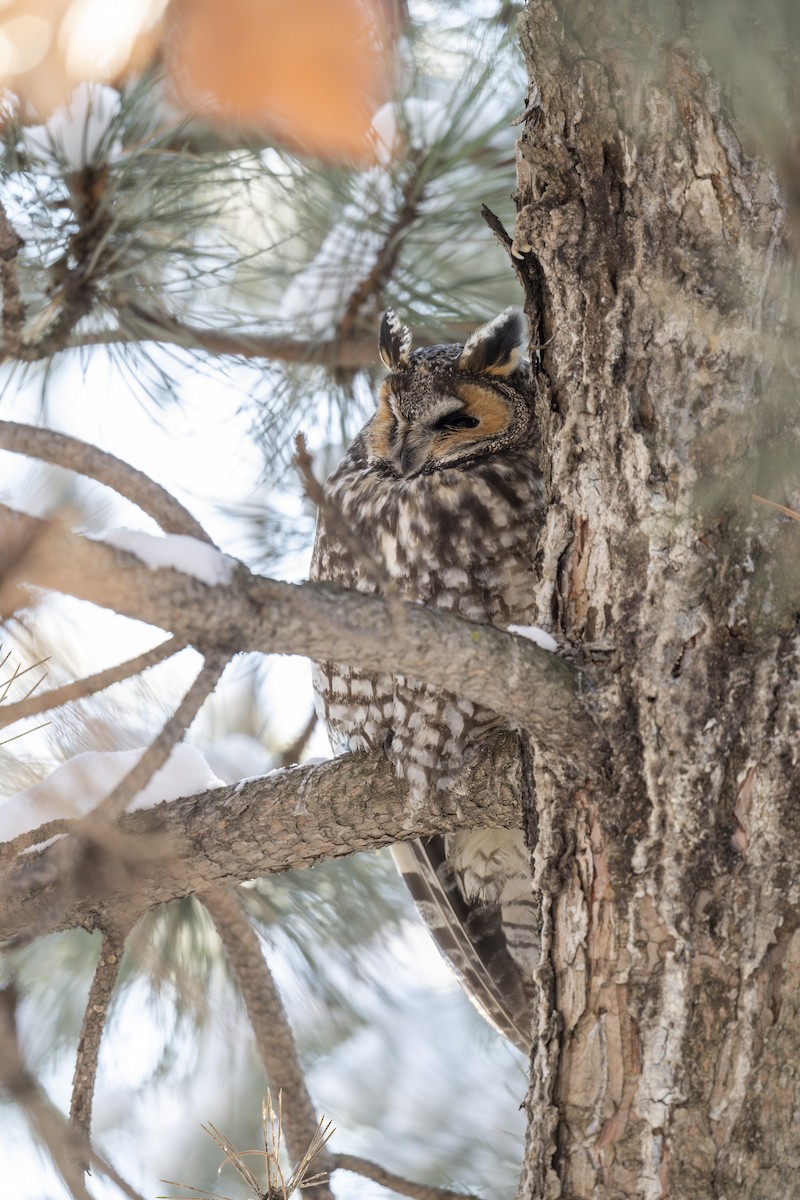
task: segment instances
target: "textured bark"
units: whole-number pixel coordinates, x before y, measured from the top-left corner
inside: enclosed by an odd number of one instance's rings
[[[540,102],[528,108],[520,143],[516,247],[541,311],[531,313],[542,344],[537,382],[551,504],[542,537],[538,619],[575,648],[595,683],[591,704],[610,746],[608,787],[565,789],[542,746],[535,753],[537,844],[534,872],[543,897],[544,938],[538,977],[542,996],[528,1105],[530,1123],[521,1197],[684,1198],[794,1196],[800,1167],[800,1024],[796,994],[800,970],[798,769],[797,525],[752,504],[751,491],[786,502],[799,472],[778,450],[797,445],[796,403],[787,404],[787,381],[796,348],[785,335],[790,308],[789,247],[779,179],[743,145],[718,85],[688,44],[672,43],[648,58],[620,50],[621,8],[532,0],[521,20],[522,47]],[[625,15],[627,41],[659,42],[633,9]]]
[[[530,729],[567,759],[591,760],[603,743],[579,698],[581,679],[567,663],[523,638],[443,612],[350,591],[330,584],[294,585],[253,575],[230,557],[231,582],[212,586],[172,568],[150,569],[132,554],[69,532],[56,522],[46,522],[0,506],[0,613],[28,604],[32,586],[51,588],[175,632],[204,651],[230,655],[243,651],[298,653],[318,660],[330,656],[333,645],[342,659],[360,667],[416,676],[490,707]]]
[[[284,870],[311,867],[318,862],[392,844],[399,840],[485,825],[489,811],[494,825],[513,827],[520,821],[522,785],[518,738],[504,732],[488,741],[480,758],[446,804],[422,806],[410,812],[407,792],[384,755],[349,755],[326,763],[285,769],[126,815],[111,829],[89,816],[84,823],[57,820],[0,847],[0,942],[30,939],[71,927],[117,929],[156,905]],[[27,850],[66,830],[74,835],[40,850]]]

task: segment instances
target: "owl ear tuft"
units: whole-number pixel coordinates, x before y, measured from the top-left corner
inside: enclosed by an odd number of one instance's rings
[[[401,323],[394,310],[388,309],[384,314],[380,327],[379,340],[379,351],[381,359],[389,370],[394,370],[408,366],[412,340],[411,331]]]
[[[528,336],[528,323],[521,309],[510,307],[490,322],[477,329],[469,338],[464,347],[458,363],[459,369],[476,375],[483,374],[506,376],[512,374],[526,356]]]

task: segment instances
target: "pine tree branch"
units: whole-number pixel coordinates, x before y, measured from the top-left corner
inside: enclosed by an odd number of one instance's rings
[[[0,730],[24,718],[51,711],[71,702],[88,697],[117,683],[137,675],[180,652],[187,645],[180,638],[170,637],[151,649],[122,663],[77,680],[72,683],[10,703],[0,704]]]
[[[112,489],[138,507],[155,521],[164,532],[192,536],[211,544],[211,539],[202,527],[177,499],[145,474],[113,455],[67,435],[10,421],[0,421],[0,448],[51,463],[90,478]]]
[[[75,1126],[70,1125],[41,1090],[25,1064],[19,1046],[16,1027],[16,993],[11,987],[0,991],[0,1085],[26,1114],[36,1135],[47,1148],[59,1173],[74,1200],[93,1200],[84,1183],[81,1163],[88,1162],[115,1184],[129,1200],[144,1200],[120,1175],[112,1165],[94,1151],[82,1133]]]
[[[125,941],[124,936],[117,930],[104,932],[101,948],[84,1014],[77,1052],[70,1109],[70,1122],[88,1138],[90,1137],[93,1099],[99,1053],[111,998],[118,975]]]
[[[393,219],[386,230],[372,268],[351,293],[337,327],[336,340],[345,340],[349,337],[368,300],[373,298],[379,299],[396,266],[402,246],[402,233],[415,222],[423,197],[423,184],[427,155],[423,152],[416,152],[416,158],[408,175],[402,184],[400,202]]]
[[[118,310],[122,340],[132,341],[149,340],[170,343],[193,349],[202,349],[216,355],[256,358],[295,364],[321,364],[333,369],[361,369],[375,364],[377,356],[375,336],[354,335],[339,337],[329,342],[312,341],[283,335],[264,337],[251,334],[221,331],[192,325],[163,310],[147,309],[137,304],[128,303]]]
[[[165,764],[175,746],[181,741],[205,701],[214,690],[228,661],[228,655],[212,655],[207,658],[195,679],[178,706],[133,768],[90,815],[90,820],[113,821],[121,815],[158,770]]]
[[[226,655],[212,655],[207,659],[187,693],[155,739],[113,790],[85,818],[71,824],[70,832],[74,835],[59,840],[34,868],[36,890],[47,889],[58,880],[67,881],[77,893],[85,892],[85,880],[92,879],[102,891],[107,886],[115,887],[114,879],[126,882],[127,900],[123,909],[101,924],[103,929],[129,928],[142,909],[138,894],[136,875],[146,860],[164,854],[164,848],[138,844],[136,840],[120,838],[112,824],[126,809],[168,759],[173,748],[180,741],[216,684],[228,660]],[[32,922],[25,932],[26,941],[30,941],[44,933],[42,924],[52,920],[53,910],[46,904],[37,922]],[[18,840],[27,847],[32,844],[29,831]]]
[[[349,372],[375,367],[377,361],[376,336],[352,332],[346,339],[326,342],[304,340],[286,336],[261,337],[253,334],[232,332],[228,333],[188,324],[165,314],[148,313],[146,325],[140,318],[138,328],[102,330],[74,333],[58,345],[24,345],[13,355],[7,350],[7,355],[22,361],[37,361],[66,350],[112,345],[136,345],[140,343],[153,342],[204,351],[214,355],[297,364],[322,365],[334,370]],[[463,342],[474,329],[474,324],[454,322],[440,332],[443,341]],[[420,345],[428,344],[421,335],[418,339]]]
[[[282,1092],[283,1123],[291,1158],[299,1160],[314,1137],[318,1124],[291,1028],[281,998],[255,930],[232,889],[220,889],[199,897],[211,915],[237,978],[272,1093]],[[323,1152],[315,1160],[311,1169],[329,1174],[335,1170],[345,1170],[359,1174],[414,1200],[477,1200],[470,1196],[409,1181],[357,1156]],[[313,1194],[319,1200],[331,1195],[326,1183],[314,1186]]]
[[[233,654],[238,651],[278,652],[347,662],[366,670],[380,670],[420,679],[481,704],[526,727],[537,742],[586,771],[604,750],[604,743],[581,700],[582,674],[574,667],[534,645],[491,626],[471,623],[455,615],[414,604],[403,604],[403,621],[395,621],[390,601],[325,584],[289,584],[253,575],[240,563],[230,584],[213,587],[172,569],[153,570],[125,551],[53,527],[15,569],[14,582],[61,591],[168,630],[192,643]],[[28,544],[44,523],[0,505],[0,545]],[[0,592],[0,607],[22,597],[7,585]]]
[[[293,1035],[281,998],[255,930],[233,889],[217,889],[199,897],[213,919],[238,982],[272,1094],[282,1094],[282,1124],[291,1158],[297,1162],[301,1159],[314,1138],[319,1124],[298,1055]],[[330,1189],[325,1183],[314,1187],[314,1195],[320,1200],[330,1200]],[[316,1156],[311,1174],[328,1168]]]
[[[466,1192],[457,1192],[447,1189],[430,1186],[410,1181],[391,1172],[378,1165],[358,1156],[346,1154],[329,1154],[327,1170],[343,1170],[360,1175],[398,1194],[410,1197],[414,1200],[479,1200],[473,1195]]]
[[[410,809],[406,789],[383,754],[345,756],[325,763],[292,768],[122,816],[105,841],[68,837],[76,852],[67,870],[51,867],[60,845],[19,853],[36,841],[36,835],[23,835],[0,847],[0,940],[19,944],[48,933],[77,926],[92,928],[124,927],[141,912],[170,901],[289,869],[298,869],[367,849],[376,849],[406,839],[487,825],[517,827],[521,820],[520,762],[517,735],[503,732],[483,743],[479,760],[465,772],[461,785],[441,803]],[[50,822],[39,831],[42,841],[57,832],[80,831],[81,821]]]
[[[25,310],[20,291],[17,268],[17,255],[23,244],[23,240],[13,227],[1,202],[0,204],[0,284],[2,288],[2,324],[5,349],[0,344],[0,362],[6,357],[17,357],[21,344],[22,328],[25,318]]]
[[[316,710],[312,708],[306,723],[293,740],[285,748],[281,754],[278,764],[279,768],[286,768],[297,764],[305,748],[315,731],[318,721]]]

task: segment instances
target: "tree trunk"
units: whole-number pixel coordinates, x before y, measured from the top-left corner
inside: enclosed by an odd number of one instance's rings
[[[793,1197],[800,1187],[800,937],[797,932],[800,827],[797,760],[798,656],[797,524],[751,499],[752,492],[786,504],[797,486],[797,409],[789,387],[798,356],[786,333],[791,307],[790,241],[779,179],[738,130],[720,86],[689,42],[662,43],[656,59],[634,48],[658,45],[658,33],[627,13],[625,50],[601,6],[531,0],[521,19],[522,47],[539,102],[529,106],[520,143],[516,248],[540,309],[532,314],[541,345],[538,376],[544,455],[552,492],[541,544],[540,622],[561,637],[597,680],[589,702],[610,746],[605,776],[577,787],[541,749],[534,753],[538,837],[533,866],[542,897],[541,1003],[528,1106],[529,1138],[519,1197],[669,1198]]]

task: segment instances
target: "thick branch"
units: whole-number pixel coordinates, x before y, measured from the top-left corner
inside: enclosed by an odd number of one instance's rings
[[[599,736],[579,697],[580,677],[575,669],[548,652],[490,626],[473,624],[456,616],[412,604],[402,605],[402,620],[397,619],[388,600],[321,584],[292,585],[252,575],[241,565],[231,585],[211,587],[173,570],[149,570],[134,555],[51,527],[45,542],[37,542],[16,573],[18,581],[61,591],[172,631],[196,644],[236,651],[300,654],[321,660],[335,658],[367,670],[381,670],[419,678],[484,705],[525,726],[539,743],[569,758],[588,761],[599,746]],[[0,506],[0,544],[33,539],[43,522]]]
[[[292,868],[303,868],[325,860],[419,836],[487,825],[514,826],[520,822],[520,765],[517,737],[503,733],[484,745],[480,762],[466,773],[460,790],[447,798],[447,807],[409,810],[406,787],[397,781],[385,756],[350,755],[319,765],[296,767],[124,816],[116,827],[125,837],[129,868],[124,871],[99,871],[96,844],[86,841],[87,862],[77,861],[72,872],[53,875],[47,864],[59,845],[13,858],[17,848],[31,843],[27,834],[4,848],[5,865],[0,878],[0,941],[25,937],[32,928],[38,935],[76,926],[105,929],[155,905]],[[50,837],[55,829],[44,826],[41,837]]]

